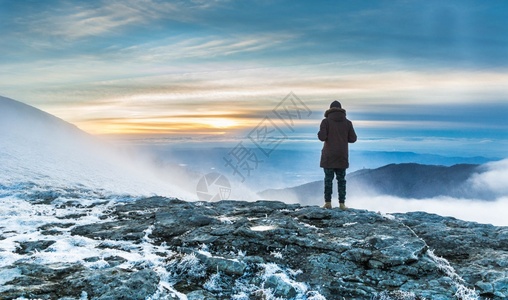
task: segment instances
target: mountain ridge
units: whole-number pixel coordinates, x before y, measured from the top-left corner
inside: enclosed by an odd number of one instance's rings
[[[413,199],[424,199],[442,196],[447,197],[470,199],[494,200],[496,195],[487,190],[475,189],[471,181],[473,177],[486,171],[484,165],[472,164],[458,164],[450,166],[428,165],[413,163],[402,163],[400,164],[390,164],[374,169],[363,169],[350,173],[346,176],[348,192],[348,197],[384,195]],[[291,197],[300,203],[318,204],[322,201],[323,181],[319,180],[283,189],[270,189],[262,191],[258,194],[265,199],[280,199],[280,197]]]
[[[27,181],[32,181],[41,186],[52,185],[56,188],[76,187],[83,185],[118,193],[124,192],[135,193],[146,196],[155,194],[169,196],[181,196],[190,194],[170,182],[168,174],[164,174],[139,153],[117,148],[110,144],[81,130],[76,126],[37,108],[9,98],[0,97],[0,155],[0,184],[8,186],[15,186]]]
[[[18,134],[32,130],[42,130],[47,134],[60,134],[63,132],[70,132],[84,136],[92,136],[81,130],[75,125],[68,122],[56,116],[35,107],[10,98],[0,96],[0,111],[2,117],[0,120],[0,131],[4,134],[11,132]]]

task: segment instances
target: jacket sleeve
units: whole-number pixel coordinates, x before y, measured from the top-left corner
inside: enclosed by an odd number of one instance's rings
[[[321,141],[326,141],[328,137],[328,124],[326,119],[323,119],[320,126],[320,129],[317,135],[318,135],[318,139]]]
[[[357,141],[357,136],[353,126],[352,122],[350,122],[350,127],[348,135],[348,141],[349,143],[353,143]]]

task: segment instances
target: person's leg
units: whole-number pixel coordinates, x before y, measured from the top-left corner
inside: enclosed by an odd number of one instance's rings
[[[331,208],[331,202],[333,186],[334,173],[333,169],[324,168],[325,177],[324,182],[324,192],[325,208]]]
[[[342,209],[346,209],[345,205],[346,193],[346,180],[345,178],[346,174],[346,170],[344,169],[335,169],[335,172],[337,176],[338,190],[338,197],[341,210]]]

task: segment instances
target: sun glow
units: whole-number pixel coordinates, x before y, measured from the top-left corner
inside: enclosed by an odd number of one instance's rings
[[[196,123],[201,123],[205,125],[209,126],[213,128],[224,129],[230,128],[238,126],[238,122],[232,119],[224,118],[205,118],[207,119],[200,120]]]
[[[237,129],[242,127],[246,127],[249,120],[237,119],[221,117],[206,117],[202,118],[196,117],[181,119],[183,118],[169,118],[152,118],[134,119],[125,118],[98,120],[87,120],[80,122],[75,122],[78,127],[92,134],[184,134],[223,134],[225,129]]]

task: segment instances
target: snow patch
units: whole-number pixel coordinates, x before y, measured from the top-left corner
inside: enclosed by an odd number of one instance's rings
[[[465,280],[458,275],[455,270],[446,259],[436,256],[433,251],[429,249],[427,252],[429,256],[436,264],[439,269],[444,272],[447,276],[451,278],[453,284],[456,289],[454,296],[458,299],[465,300],[478,300],[479,296],[474,289],[470,289],[465,286]]]
[[[255,231],[268,231],[276,229],[278,227],[271,225],[258,225],[260,226],[256,226],[250,227],[250,230]]]

